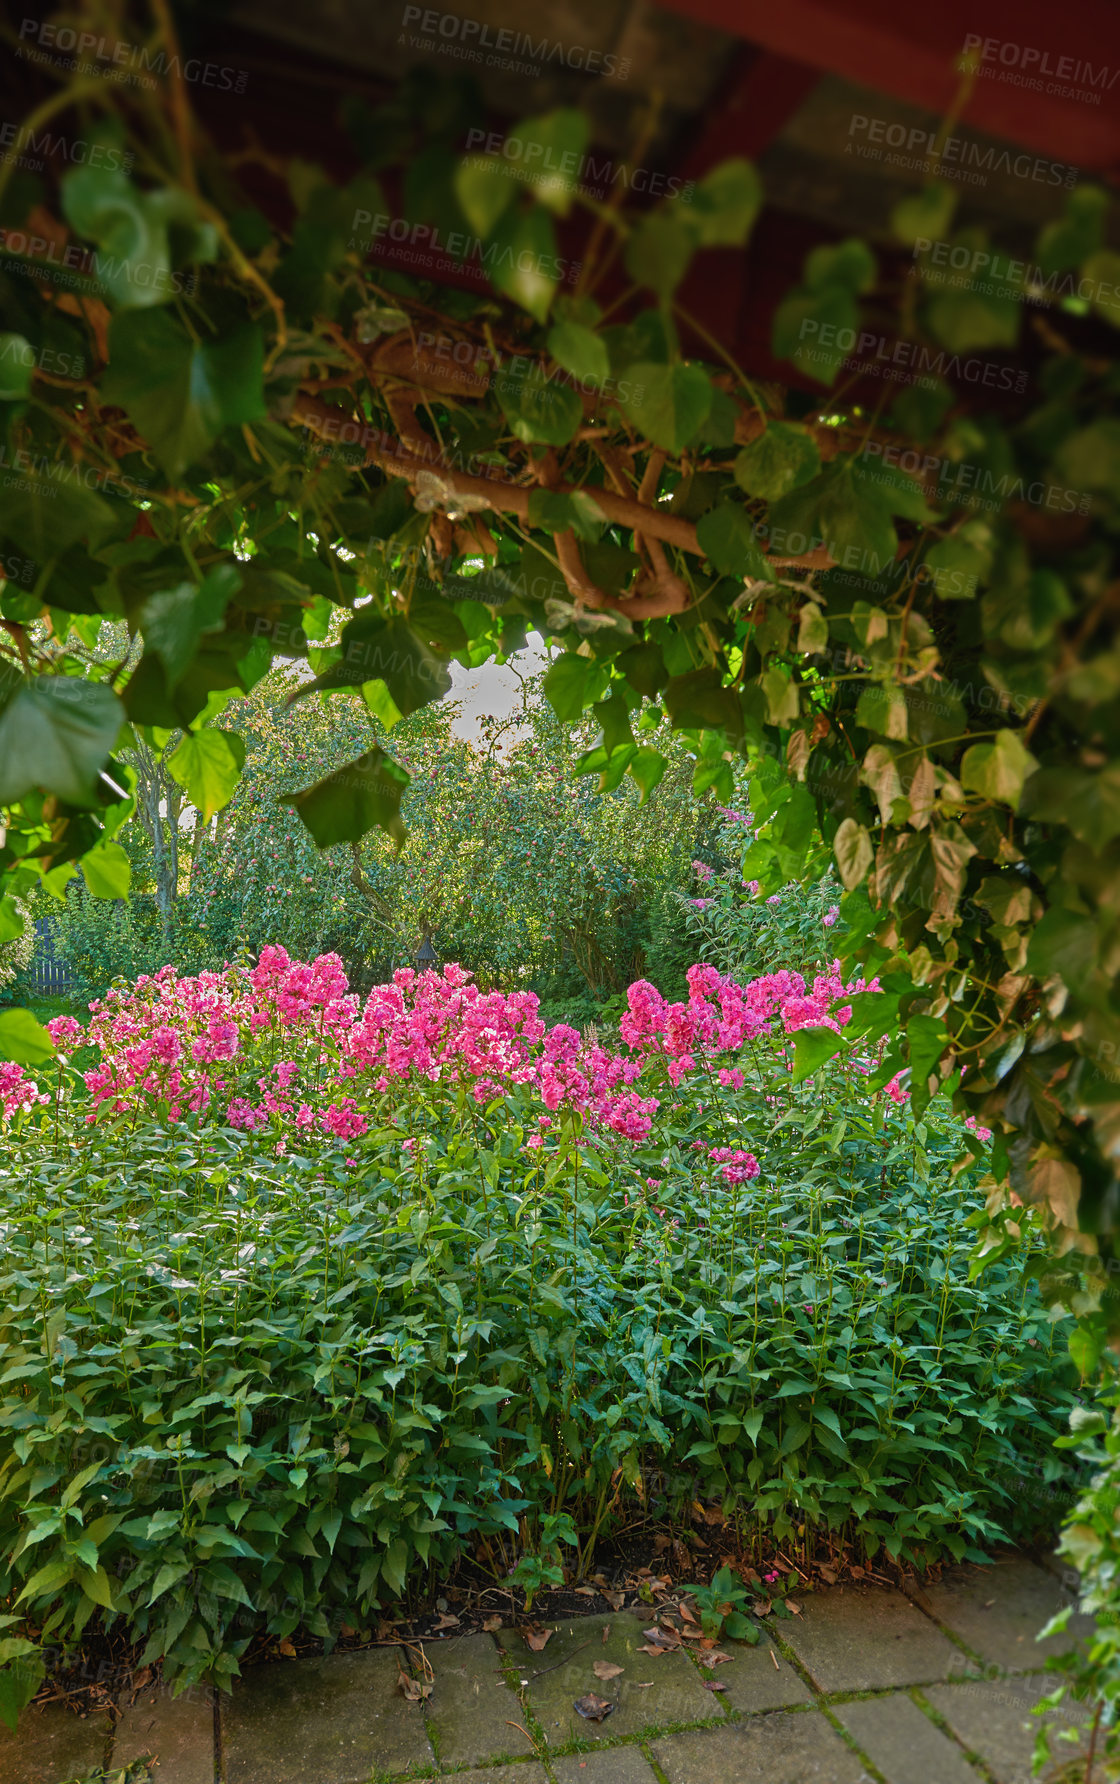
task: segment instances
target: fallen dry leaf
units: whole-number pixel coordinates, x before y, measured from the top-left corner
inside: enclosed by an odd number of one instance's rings
[[[703,1681],[703,1688],[713,1692],[725,1692],[728,1688],[724,1685],[713,1680]]]
[[[448,1629],[460,1627],[460,1620],[457,1615],[444,1613],[440,1616],[433,1628],[433,1634]]]
[[[680,1646],[680,1635],[670,1627],[656,1625],[642,1632],[649,1642],[653,1643],[666,1650],[674,1649]]]
[[[837,1575],[836,1570],[830,1566],[821,1565],[818,1570],[821,1576],[827,1584],[832,1585],[836,1584]]]
[[[554,1632],[550,1629],[545,1629],[524,1627],[518,1631],[532,1651],[541,1653]]]
[[[494,1633],[500,1630],[503,1626],[503,1618],[501,1614],[494,1613],[488,1616],[484,1619],[482,1627],[485,1632]]]
[[[799,1603],[790,1599],[786,1599],[786,1608],[794,1615],[800,1615],[802,1607]]]
[[[592,1691],[574,1701],[574,1709],[585,1719],[600,1722],[612,1713],[615,1705],[612,1701],[602,1698]]]
[[[584,1596],[593,1597],[599,1596],[598,1588],[591,1586],[582,1585],[574,1588],[576,1594]]]
[[[602,1594],[612,1609],[616,1611],[623,1610],[625,1603],[625,1595],[622,1591],[612,1590],[604,1588]]]
[[[593,1662],[593,1670],[596,1676],[602,1681],[607,1681],[618,1676],[623,1672],[624,1668],[612,1662],[600,1659]]]
[[[422,1682],[415,1679],[401,1670],[398,1676],[398,1686],[403,1697],[410,1702],[421,1702],[429,1698],[432,1694],[434,1687],[433,1682]]]
[[[687,1602],[683,1601],[678,1606],[680,1616],[686,1621],[693,1624],[697,1623],[697,1619],[693,1610]]]
[[[700,1656],[701,1665],[709,1667],[730,1661],[735,1657],[721,1649],[716,1648],[704,1653]]]
[[[277,1644],[277,1651],[286,1658],[296,1658],[296,1650],[290,1639],[285,1638]]]
[[[672,1650],[662,1646],[656,1646],[647,1643],[642,1645],[638,1651],[643,1652],[655,1657],[660,1657]]]

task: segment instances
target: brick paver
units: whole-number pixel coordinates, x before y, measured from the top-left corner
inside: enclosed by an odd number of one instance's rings
[[[1071,1617],[1069,1632],[1038,1643],[1035,1637],[1052,1616],[1075,1601],[1057,1577],[1022,1556],[1012,1556],[985,1567],[973,1566],[951,1570],[940,1581],[924,1588],[924,1600],[937,1620],[989,1662],[1005,1670],[1034,1670],[1043,1666],[1048,1656],[1071,1648],[1078,1636],[1091,1634],[1092,1619],[1080,1616]]]
[[[949,1736],[940,1731],[907,1694],[893,1693],[881,1697],[857,1700],[835,1706],[835,1715],[889,1784],[977,1784],[977,1775]]]
[[[820,1690],[827,1693],[914,1684],[943,1679],[960,1668],[960,1653],[926,1615],[890,1588],[841,1587],[802,1600],[802,1615],[781,1626],[784,1636]]]
[[[417,1650],[392,1647],[252,1668],[216,1706],[204,1690],[174,1700],[163,1688],[123,1706],[114,1738],[108,1716],[79,1719],[59,1704],[26,1713],[14,1737],[0,1726],[0,1784],[62,1784],[104,1761],[117,1768],[147,1752],[159,1756],[156,1784],[370,1784],[375,1777],[430,1784],[689,1784],[871,1784],[1032,1784],[1031,1759],[1038,1722],[1029,1712],[1053,1681],[1041,1671],[1046,1651],[1032,1637],[1068,1596],[1067,1582],[1020,1555],[987,1567],[958,1568],[908,1597],[890,1588],[845,1587],[801,1596],[801,1615],[773,1622],[755,1648],[725,1641],[730,1661],[706,1670],[692,1644],[666,1653],[643,1653],[654,1612],[562,1620],[539,1652],[513,1629],[422,1643],[434,1688],[423,1705],[405,1699],[399,1680],[423,1671]],[[616,1706],[601,1723],[581,1718],[573,1704],[592,1691]],[[1071,1727],[1077,1711],[1059,1709],[1049,1720]],[[622,1669],[604,1680],[594,1672],[596,1661]],[[1074,1749],[1056,1742],[1059,1763]]]

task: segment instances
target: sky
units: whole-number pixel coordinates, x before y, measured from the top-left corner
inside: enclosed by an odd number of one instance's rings
[[[472,742],[479,738],[479,720],[484,716],[506,717],[520,706],[520,687],[514,667],[521,676],[535,674],[547,664],[548,657],[542,640],[534,633],[527,647],[512,658],[509,665],[501,666],[491,662],[475,670],[455,663],[450,664],[452,686],[448,698],[461,702],[461,710],[452,728],[453,735]]]

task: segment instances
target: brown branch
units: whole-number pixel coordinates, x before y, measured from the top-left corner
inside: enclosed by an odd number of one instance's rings
[[[329,441],[339,439],[342,425],[352,425],[357,435],[353,443],[364,446],[364,465],[375,464],[390,474],[412,481],[423,464],[398,441],[394,441],[372,423],[358,422],[318,398],[301,392],[293,402],[290,421]],[[598,487],[593,496],[609,522],[659,540],[700,558],[705,555],[697,540],[695,525],[681,516]],[[507,481],[470,475],[448,466],[434,441],[428,441],[428,467],[441,480],[451,497],[474,498],[495,511],[511,513],[528,523],[530,488]],[[776,567],[810,569],[831,567],[833,560],[823,547],[799,557],[771,557],[768,561]],[[557,494],[580,494],[579,485],[557,484]],[[624,610],[639,616],[632,602]]]

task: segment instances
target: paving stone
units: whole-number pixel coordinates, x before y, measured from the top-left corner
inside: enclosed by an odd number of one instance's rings
[[[211,1692],[198,1687],[174,1698],[165,1686],[154,1692],[144,1692],[136,1703],[124,1708],[117,1728],[112,1761],[115,1770],[148,1753],[158,1757],[158,1784],[214,1784],[214,1712]]]
[[[655,1772],[636,1747],[624,1747],[611,1750],[600,1750],[553,1760],[552,1764],[557,1784],[657,1784]]]
[[[909,1696],[900,1693],[878,1698],[860,1700],[834,1706],[834,1713],[889,1784],[979,1784],[978,1776],[949,1737],[939,1730]]]
[[[1032,1772],[1032,1753],[1040,1722],[1030,1714],[1033,1704],[1055,1684],[1052,1675],[1045,1680],[1014,1677],[995,1681],[977,1680],[927,1688],[921,1693],[944,1718],[964,1747],[984,1759],[998,1784],[1037,1784]],[[1051,1726],[1077,1724],[1076,1710],[1062,1707],[1046,1716]],[[1067,1763],[1077,1750],[1074,1746],[1054,1741],[1055,1758]]]
[[[798,1714],[780,1712],[716,1729],[686,1732],[658,1739],[652,1744],[653,1756],[671,1784],[871,1784],[870,1775],[823,1715],[815,1711]]]
[[[1081,1636],[1092,1632],[1092,1619],[1074,1614],[1067,1633],[1038,1644],[1034,1637],[1058,1610],[1075,1601],[1059,1579],[1022,1556],[1013,1556],[988,1566],[954,1568],[935,1584],[926,1585],[922,1591],[933,1615],[981,1656],[1002,1668],[1025,1670],[1042,1668],[1048,1655],[1065,1651]]]
[[[93,1715],[82,1721],[61,1704],[50,1704],[42,1710],[28,1708],[21,1714],[15,1734],[0,1723],[0,1779],[5,1784],[60,1784],[60,1780],[83,1774],[101,1764],[110,1731],[107,1715]]]
[[[640,1653],[651,1618],[625,1614],[607,1617],[583,1618],[560,1624],[544,1650],[536,1655],[514,1630],[503,1630],[499,1639],[510,1654],[517,1676],[525,1680],[542,1667],[554,1668],[527,1686],[527,1698],[550,1743],[557,1746],[577,1741],[590,1744],[624,1738],[667,1723],[722,1718],[718,1695],[706,1692],[691,1660],[682,1651],[654,1656]],[[573,1701],[592,1691],[615,1702],[618,1707],[599,1724],[579,1717]],[[623,1674],[604,1683],[595,1676],[593,1662],[602,1659],[624,1667]],[[610,1634],[604,1645],[601,1634],[609,1627]]]
[[[526,1736],[510,1723],[524,1724],[524,1713],[516,1695],[503,1683],[501,1653],[490,1635],[474,1634],[440,1642],[425,1642],[423,1651],[434,1672],[434,1691],[425,1708],[436,1748],[443,1765],[462,1765],[486,1760],[522,1756],[528,1747]]]
[[[718,1695],[723,1705],[734,1711],[747,1714],[813,1701],[811,1692],[794,1668],[778,1651],[776,1646],[766,1641],[765,1632],[763,1641],[759,1646],[749,1647],[730,1641],[723,1644],[723,1650],[735,1656],[730,1663],[722,1663],[709,1671],[705,1668],[700,1675],[726,1687]]]
[[[827,1692],[884,1688],[944,1679],[960,1668],[962,1656],[926,1616],[893,1589],[838,1586],[802,1599],[802,1615],[780,1625],[783,1636],[820,1689]]]
[[[453,1784],[549,1784],[544,1769],[539,1764],[530,1762],[505,1764],[451,1774],[449,1781],[453,1779]],[[440,1784],[450,1776],[444,1773],[424,1781],[423,1784]],[[162,1780],[157,1780],[155,1784],[162,1784]]]
[[[390,1772],[434,1763],[419,1706],[406,1702],[397,1689],[398,1663],[395,1651],[382,1649],[255,1667],[235,1683],[232,1698],[220,1708],[226,1784],[365,1784],[375,1765]]]

